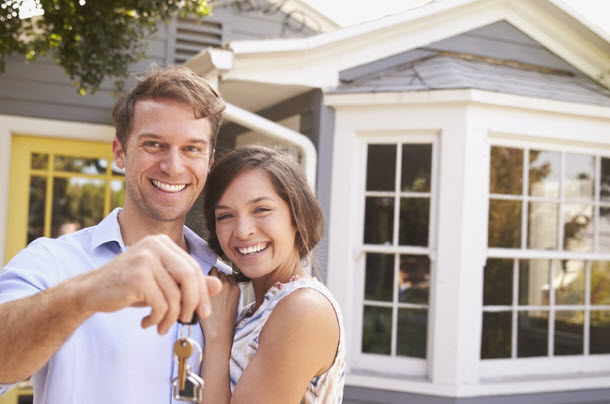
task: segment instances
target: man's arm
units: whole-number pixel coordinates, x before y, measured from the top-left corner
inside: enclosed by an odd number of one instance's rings
[[[104,266],[68,280],[37,294],[0,305],[0,357],[4,358],[0,371],[0,383],[6,384],[18,381],[30,376],[45,364],[79,325],[96,312],[114,312],[130,306],[151,307],[151,313],[142,320],[142,327],[157,326],[159,333],[165,333],[179,318],[188,322],[195,310],[202,319],[210,315],[211,310],[209,296],[220,292],[221,285],[219,279],[204,276],[195,260],[163,234],[144,238]]]

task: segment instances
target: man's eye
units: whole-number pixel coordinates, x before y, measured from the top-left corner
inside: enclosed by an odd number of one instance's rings
[[[148,141],[144,143],[145,146],[150,147],[157,148],[155,147],[160,147],[160,143],[156,141]]]
[[[199,147],[195,146],[187,146],[186,149],[186,151],[191,152],[199,152],[202,150]]]

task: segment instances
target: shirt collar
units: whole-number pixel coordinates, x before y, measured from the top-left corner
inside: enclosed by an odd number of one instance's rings
[[[96,226],[92,237],[91,246],[92,250],[104,244],[115,241],[120,247],[121,251],[125,251],[126,247],[123,241],[118,220],[118,216],[122,209],[117,207]],[[207,260],[213,265],[216,261],[216,255],[208,248],[206,243],[193,231],[184,225],[184,236],[191,255],[196,257],[200,257]]]
[[[113,241],[117,242],[123,252],[126,249],[121,234],[118,218],[121,208],[116,208],[95,227],[91,241],[91,248],[93,250],[102,245]]]

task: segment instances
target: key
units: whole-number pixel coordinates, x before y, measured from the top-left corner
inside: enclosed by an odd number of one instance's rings
[[[178,359],[178,382],[180,390],[184,390],[186,382],[188,370],[187,367],[187,361],[194,352],[194,348],[192,343],[189,338],[180,338],[175,342],[174,347],[174,353]]]
[[[180,389],[178,383],[177,377],[172,383],[173,391],[174,398],[178,400],[197,402],[201,401],[203,386],[204,388],[204,383],[203,379],[193,372],[189,371],[186,378],[185,385],[185,389]]]

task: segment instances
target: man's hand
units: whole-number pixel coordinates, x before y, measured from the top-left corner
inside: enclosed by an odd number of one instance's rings
[[[83,289],[82,302],[83,307],[92,313],[99,312],[113,312],[131,306],[151,306],[151,314],[143,318],[141,325],[145,328],[156,324],[159,334],[165,334],[178,319],[189,322],[195,310],[201,318],[207,318],[211,313],[210,296],[218,294],[223,286],[217,277],[203,276],[200,266],[194,259],[177,245],[165,234],[146,237],[133,245],[127,251],[97,270],[81,275],[79,280]]]

